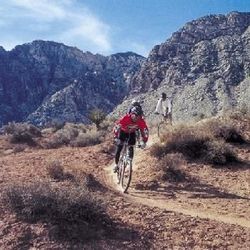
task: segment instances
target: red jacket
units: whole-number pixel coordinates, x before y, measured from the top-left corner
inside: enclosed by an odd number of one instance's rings
[[[144,142],[147,142],[148,138],[148,128],[146,124],[144,119],[141,117],[135,122],[133,122],[131,118],[131,114],[126,114],[126,115],[116,122],[116,127],[115,125],[113,132],[114,130],[115,137],[118,137],[120,129],[126,133],[130,133],[134,132],[138,129],[140,129],[143,139]]]

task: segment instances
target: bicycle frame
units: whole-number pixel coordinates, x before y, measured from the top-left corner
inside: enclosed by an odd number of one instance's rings
[[[123,146],[122,151],[120,155],[120,159],[118,163],[118,169],[117,174],[118,184],[120,184],[122,188],[124,193],[127,192],[128,189],[132,178],[132,162],[129,158],[129,151],[128,151],[130,146],[128,145],[129,137],[123,144]]]
[[[172,116],[170,113],[167,117],[163,117],[163,115],[161,119],[158,123],[157,126],[157,134],[159,138],[160,136],[160,128],[164,125],[171,125],[172,127]]]

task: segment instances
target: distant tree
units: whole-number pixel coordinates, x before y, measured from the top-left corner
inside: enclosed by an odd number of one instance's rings
[[[98,108],[93,109],[91,112],[90,110],[89,117],[90,121],[94,123],[96,126],[97,130],[101,129],[100,128],[100,125],[103,120],[104,120],[106,116],[105,112]]]

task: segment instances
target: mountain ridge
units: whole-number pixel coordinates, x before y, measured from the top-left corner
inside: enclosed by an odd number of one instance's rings
[[[104,103],[91,103],[90,99],[87,107],[72,103],[73,106],[79,106],[77,110],[70,106],[71,112],[78,112],[76,115],[70,114],[72,118],[72,122],[87,121],[88,112],[97,107],[102,108],[106,112],[111,111],[117,103],[121,101],[127,93],[127,87],[130,77],[145,58],[131,52],[115,54],[107,57],[97,54],[95,55],[90,52],[84,52],[74,47],[66,46],[61,43],[37,40],[32,42],[17,46],[9,52],[6,51],[0,54],[3,64],[0,68],[0,95],[1,99],[0,108],[0,123],[4,124],[9,121],[29,121],[33,123],[43,125],[54,118],[67,121],[67,117],[63,118],[63,113],[53,117],[49,114],[57,115],[62,107],[58,107],[58,112],[54,112],[55,104],[48,105],[51,96],[58,92],[62,91],[77,80],[78,85],[82,85],[82,89],[86,89],[84,85],[88,86],[88,94],[93,97],[95,93],[99,94]],[[46,109],[46,107],[53,107],[53,110]],[[79,92],[84,96],[88,97],[84,93]],[[39,114],[42,118],[37,118]],[[82,112],[78,113],[80,108]],[[84,101],[81,97],[81,102]]]
[[[88,112],[95,108],[102,108],[104,112],[117,116],[125,113],[131,99],[136,98],[141,101],[146,115],[149,119],[154,119],[154,109],[161,92],[166,92],[168,97],[173,99],[173,121],[183,121],[194,120],[219,114],[229,109],[245,107],[250,109],[248,98],[250,94],[250,13],[232,12],[226,15],[210,15],[188,22],[168,39],[159,45],[154,46],[147,59],[133,52],[116,53],[109,56],[95,55],[90,52],[84,52],[74,47],[66,46],[60,43],[37,40],[27,44],[17,46],[10,52],[0,49],[0,123],[4,124],[11,120],[22,121],[27,121],[37,124],[43,125],[54,118],[74,122],[88,122]],[[55,96],[60,99],[55,103]]]

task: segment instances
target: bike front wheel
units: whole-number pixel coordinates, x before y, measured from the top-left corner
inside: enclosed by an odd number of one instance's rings
[[[121,184],[122,174],[123,166],[121,165],[123,165],[121,160],[118,164],[117,179],[117,184]]]
[[[132,162],[131,160],[127,160],[126,162],[125,160],[123,167],[122,166],[121,181],[121,185],[124,193],[127,192],[128,189],[132,178]]]

